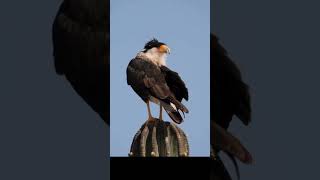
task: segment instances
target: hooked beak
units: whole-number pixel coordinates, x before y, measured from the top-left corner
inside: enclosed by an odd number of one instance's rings
[[[166,45],[162,45],[159,47],[159,51],[162,53],[170,54],[171,53],[170,48]]]

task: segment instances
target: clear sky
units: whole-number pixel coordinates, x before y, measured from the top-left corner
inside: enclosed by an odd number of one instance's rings
[[[146,105],[141,99],[126,82],[126,69],[129,62],[138,52],[143,49],[145,43],[154,37],[160,41],[166,43],[171,49],[171,53],[168,57],[167,62],[168,67],[178,72],[186,84],[189,90],[189,102],[183,101],[190,111],[186,116],[185,120],[180,126],[188,136],[190,147],[190,156],[208,156],[210,152],[210,130],[209,126],[210,120],[210,55],[209,51],[210,41],[209,35],[210,31],[210,0],[134,0],[111,0],[111,96],[111,121],[110,140],[111,156],[127,156],[129,151],[132,140],[135,134],[147,118],[147,112]],[[152,105],[152,113],[154,117],[158,117],[159,109],[157,105]],[[171,122],[171,120],[164,111],[164,119]]]

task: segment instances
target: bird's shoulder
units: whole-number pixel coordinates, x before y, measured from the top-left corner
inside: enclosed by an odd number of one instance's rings
[[[188,90],[185,83],[182,79],[178,73],[172,70],[166,66],[162,66],[160,67],[163,74],[165,76],[166,82],[170,88],[176,96],[179,94],[179,97],[176,97],[181,101],[182,98],[186,98],[184,99],[188,100]]]
[[[182,81],[183,82],[180,76],[177,72],[170,69],[169,67],[165,66],[160,66],[160,69],[162,73],[163,73],[165,77],[171,79],[175,79],[179,81]]]
[[[165,79],[162,73],[160,68],[158,66],[151,62],[146,59],[140,57],[136,57],[129,62],[127,69],[127,76],[128,84],[130,84],[130,81],[134,79],[135,80],[141,80],[143,81],[145,79],[152,79],[152,81],[160,83],[165,83]]]
[[[145,58],[141,57],[136,57],[130,61],[127,69],[136,70],[134,71],[142,72],[146,74],[153,75],[159,75],[161,73],[161,69],[157,65]]]

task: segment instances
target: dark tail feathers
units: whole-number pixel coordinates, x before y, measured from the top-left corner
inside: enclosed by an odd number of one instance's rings
[[[183,122],[183,119],[179,112],[179,110],[184,114],[184,113],[188,113],[189,111],[183,104],[176,100],[176,99],[173,98],[169,100],[171,101],[166,102],[164,101],[160,101],[160,103],[164,108],[166,112],[167,112],[169,116],[175,123],[180,124]],[[172,107],[170,103],[174,104],[176,106],[176,110],[173,106]]]

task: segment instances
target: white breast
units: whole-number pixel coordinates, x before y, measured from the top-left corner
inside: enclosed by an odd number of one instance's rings
[[[167,55],[163,53],[159,53],[159,51],[155,48],[153,48],[151,49],[144,53],[145,52],[141,52],[137,55],[142,55],[146,57],[149,60],[155,64],[159,66],[166,66],[166,59]]]

